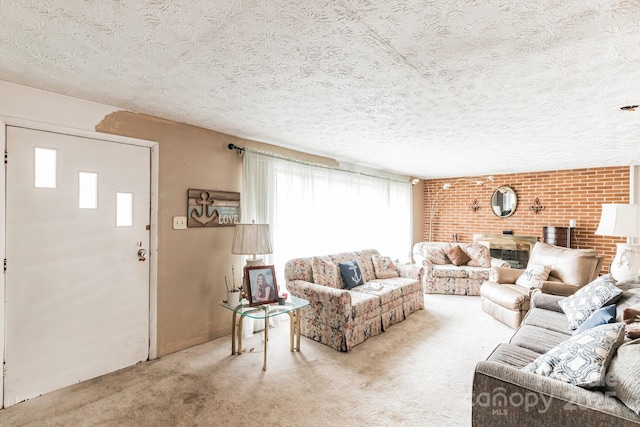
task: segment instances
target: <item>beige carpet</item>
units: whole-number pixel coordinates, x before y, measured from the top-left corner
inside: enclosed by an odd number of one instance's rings
[[[301,353],[289,353],[288,322],[271,329],[268,356],[268,371],[262,371],[263,354],[259,333],[247,341],[253,352],[231,357],[229,336],[30,400],[0,411],[0,426],[328,426],[396,426],[470,426],[472,378],[475,364],[486,357],[498,343],[508,340],[514,331],[481,312],[479,297],[426,295],[426,309],[391,327],[384,333],[357,346],[350,353],[341,353],[303,337]]]

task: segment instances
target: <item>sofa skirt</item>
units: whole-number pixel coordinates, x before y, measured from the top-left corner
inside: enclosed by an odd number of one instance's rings
[[[329,325],[320,322],[313,318],[302,316],[301,321],[300,329],[302,335],[340,351],[344,352],[372,337],[382,333],[382,316],[378,314],[370,317],[366,315],[357,317],[341,328],[334,328]]]

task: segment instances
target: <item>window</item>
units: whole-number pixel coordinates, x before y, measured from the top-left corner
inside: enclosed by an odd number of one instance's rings
[[[116,227],[126,227],[133,226],[133,193],[116,192]]]
[[[339,170],[309,165],[246,151],[243,162],[243,193],[245,202],[242,207],[243,222],[270,223],[272,232],[274,251],[272,261],[278,272],[282,272],[285,262],[292,258],[372,248],[379,250],[382,254],[407,261],[411,259],[412,224],[411,209],[411,187],[410,183]]]
[[[35,147],[34,156],[34,186],[37,188],[56,188],[57,160],[57,150],[37,147]]]
[[[97,209],[97,187],[98,177],[97,173],[85,172],[79,172],[79,209]]]

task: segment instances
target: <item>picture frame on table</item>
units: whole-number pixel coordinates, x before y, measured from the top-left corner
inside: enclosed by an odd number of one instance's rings
[[[276,279],[275,269],[273,265],[263,265],[261,266],[250,266],[244,267],[244,273],[247,296],[250,306],[255,306],[274,303],[278,303],[278,289]]]

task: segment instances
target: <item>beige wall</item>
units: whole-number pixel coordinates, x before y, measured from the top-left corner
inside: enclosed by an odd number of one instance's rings
[[[0,81],[0,116],[4,115],[80,129],[89,130],[159,142],[158,195],[157,356],[165,355],[230,333],[231,313],[218,306],[218,302],[225,298],[224,276],[231,278],[231,265],[235,268],[236,280],[240,280],[242,265],[241,257],[229,253],[234,227],[217,227],[201,229],[172,230],[172,216],[186,216],[187,189],[193,188],[240,192],[243,158],[227,148],[229,143],[262,149],[300,159],[332,166],[339,165],[335,160],[311,155],[238,138],[197,127],[121,110],[115,107],[92,103]],[[422,233],[423,182],[413,187],[414,242]]]
[[[234,227],[191,228],[184,230],[172,230],[172,216],[186,216],[187,189],[191,188],[241,192],[242,157],[227,148],[229,144],[265,149],[302,159],[335,166],[333,160],[273,147],[197,127],[125,111],[119,111],[106,116],[96,127],[97,131],[159,142],[158,266],[157,352],[159,357],[230,333],[230,312],[219,307],[218,302],[226,298],[225,275],[231,283],[233,265],[237,284],[242,280],[242,257],[230,253]]]

